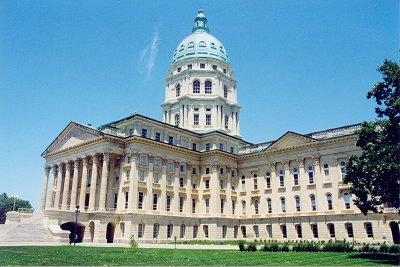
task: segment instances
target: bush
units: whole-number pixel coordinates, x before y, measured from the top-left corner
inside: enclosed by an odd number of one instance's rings
[[[129,241],[130,247],[134,249],[136,249],[140,246],[138,246],[138,242],[135,240],[134,235],[131,235]]]
[[[256,243],[252,243],[247,246],[247,251],[252,252],[258,251],[257,250],[257,248]]]
[[[241,239],[238,243],[239,249],[241,251],[245,251],[246,250],[245,246],[246,242],[242,240]]]
[[[280,251],[280,248],[278,243],[276,242],[269,242],[263,246],[262,250],[266,252],[275,252]]]
[[[292,251],[299,252],[315,252],[319,251],[320,247],[317,245],[313,243],[309,243],[308,242],[304,243],[299,243],[295,245],[292,247]]]
[[[396,254],[400,255],[400,245],[393,244],[395,245],[391,245],[388,250],[388,253],[395,254]]]
[[[284,243],[282,247],[280,248],[282,252],[289,252],[290,250],[290,249],[287,243]]]
[[[359,250],[359,252],[368,253],[378,253],[379,249],[374,247],[369,244],[364,244]]]
[[[389,253],[389,250],[390,246],[385,243],[383,244],[379,247],[379,252],[382,253]]]
[[[327,252],[352,252],[353,250],[353,246],[350,244],[346,242],[340,241],[336,241],[334,242],[329,242],[323,246],[322,251]]]

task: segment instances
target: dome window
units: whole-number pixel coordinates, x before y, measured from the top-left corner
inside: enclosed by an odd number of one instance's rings
[[[224,92],[223,91],[224,94],[224,98],[228,98],[228,90],[226,86],[224,84],[224,90],[223,88]]]
[[[216,49],[215,43],[211,43],[210,47],[213,49]]]
[[[179,51],[183,51],[185,47],[182,43],[182,45],[180,47]]]
[[[197,80],[193,82],[193,93],[195,94],[199,94],[200,92],[200,82]]]
[[[188,45],[188,48],[194,48],[194,42],[190,42]]]
[[[208,94],[212,94],[212,85],[211,81],[206,81],[205,84],[205,93]]]
[[[206,45],[205,41],[200,41],[199,43],[199,47],[206,47]]]
[[[179,97],[180,95],[180,85],[179,83],[176,87],[176,97]]]

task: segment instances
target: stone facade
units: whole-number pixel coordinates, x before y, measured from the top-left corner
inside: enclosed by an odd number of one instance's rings
[[[247,239],[300,240],[328,240],[333,239],[363,242],[393,242],[392,229],[398,229],[399,216],[397,210],[385,209],[383,213],[363,215],[352,203],[347,185],[342,182],[348,156],[361,153],[355,144],[357,138],[355,131],[361,125],[352,125],[303,135],[289,131],[277,140],[258,144],[251,144],[241,138],[239,128],[239,108],[236,95],[236,84],[224,48],[220,45],[220,54],[213,54],[212,45],[217,43],[215,36],[207,37],[208,27],[204,14],[201,10],[196,18],[193,33],[184,43],[187,47],[177,46],[182,56],[175,55],[167,77],[166,96],[163,107],[163,122],[137,114],[97,127],[71,122],[41,155],[46,159],[40,208],[44,215],[46,225],[66,229],[68,224],[75,221],[75,209],[79,206],[78,224],[83,242],[127,242],[131,235],[142,242],[164,242],[176,238],[184,240],[199,239],[222,240]],[[189,45],[199,46],[199,51],[191,53]],[[209,46],[209,51],[203,51],[201,45]],[[204,44],[200,36],[207,36]]]

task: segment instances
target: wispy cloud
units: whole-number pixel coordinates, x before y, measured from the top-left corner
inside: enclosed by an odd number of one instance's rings
[[[152,39],[144,49],[140,52],[139,57],[139,62],[140,66],[144,66],[140,68],[140,69],[143,74],[144,71],[146,79],[150,79],[153,68],[154,67],[158,52],[159,36],[158,28],[156,27],[153,32],[153,34]]]

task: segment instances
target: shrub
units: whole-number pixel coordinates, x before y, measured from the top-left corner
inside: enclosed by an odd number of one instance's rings
[[[327,252],[349,252],[353,251],[353,246],[350,244],[346,242],[340,241],[336,241],[334,242],[329,242],[323,246],[322,251]]]
[[[263,246],[262,250],[266,252],[276,252],[280,250],[279,244],[276,242],[269,242]]]
[[[295,245],[292,247],[292,251],[299,252],[316,252],[320,250],[319,246],[313,243],[310,243],[306,242],[304,243],[299,243]]]
[[[385,243],[383,244],[379,247],[379,252],[382,253],[389,253],[389,250],[390,246]]]
[[[129,241],[130,247],[134,249],[136,249],[140,246],[138,246],[138,242],[135,240],[134,235],[131,235]]]
[[[257,250],[257,248],[256,243],[252,243],[247,246],[247,251],[252,252],[258,251]]]
[[[242,240],[241,239],[238,243],[239,249],[241,251],[245,251],[245,246],[246,242]]]
[[[289,252],[290,250],[290,249],[287,243],[284,243],[282,247],[280,248],[282,252]]]
[[[376,248],[368,244],[366,244],[362,246],[359,250],[359,252],[368,253],[377,253],[379,251],[378,248]]]
[[[395,245],[391,245],[388,250],[388,253],[395,254],[396,254],[400,255],[400,245],[393,244]]]

